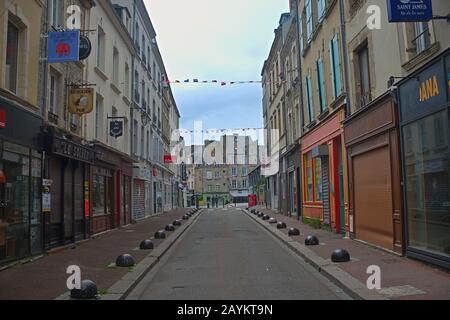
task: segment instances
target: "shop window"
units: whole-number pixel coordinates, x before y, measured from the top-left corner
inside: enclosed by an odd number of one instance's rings
[[[19,28],[15,26],[12,22],[8,22],[7,37],[6,46],[5,82],[5,87],[13,93],[17,93],[18,64],[19,58],[19,51],[18,53],[19,45],[19,36],[20,32]]]
[[[322,166],[321,159],[319,158],[315,158],[314,161],[314,187],[315,201],[322,201]]]
[[[313,162],[311,153],[308,153],[305,157],[305,161],[306,187],[306,201],[312,202],[313,200]]]
[[[106,176],[94,175],[93,180],[93,216],[106,213],[105,212],[106,204],[105,200],[106,190]]]
[[[409,246],[422,250],[432,252],[450,257],[450,220],[449,183],[448,120],[446,112],[440,112],[409,124],[402,129],[405,133],[411,130],[413,135],[421,138],[404,141],[405,147],[416,151],[405,158],[405,170],[406,200]],[[439,146],[426,139],[431,139],[431,132],[440,133]],[[423,137],[424,132],[429,133]],[[425,144],[428,149],[423,149]]]

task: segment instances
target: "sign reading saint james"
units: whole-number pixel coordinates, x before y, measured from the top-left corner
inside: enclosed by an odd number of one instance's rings
[[[431,20],[433,16],[432,7],[432,0],[387,0],[388,14],[388,18],[389,22],[412,22],[427,21]]]

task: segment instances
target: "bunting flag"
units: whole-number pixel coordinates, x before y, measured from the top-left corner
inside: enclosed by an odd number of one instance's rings
[[[182,81],[178,80],[173,81],[167,80],[163,80],[162,82],[166,84],[172,84],[193,83],[197,84],[201,83],[206,84],[210,83],[215,84],[219,84],[222,86],[240,84],[260,84],[264,82],[260,80],[244,81],[222,81],[214,80],[208,81],[210,80],[205,80],[193,79],[191,82],[190,78]]]

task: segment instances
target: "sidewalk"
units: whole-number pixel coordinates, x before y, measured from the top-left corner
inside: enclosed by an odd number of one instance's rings
[[[346,249],[350,254],[351,262],[335,264],[341,269],[360,281],[365,286],[368,276],[366,272],[368,266],[375,265],[379,266],[381,270],[381,290],[377,292],[387,298],[403,300],[414,299],[450,299],[450,272],[412,259],[395,255],[354,240],[344,238],[340,235],[326,230],[314,229],[295,218],[282,215],[264,207],[257,206],[248,209],[255,209],[286,223],[287,229],[278,229],[287,235],[289,228],[294,227],[300,230],[301,236],[290,238],[302,244],[307,235],[314,235],[319,238],[320,246],[308,246],[314,253],[331,263],[331,253],[336,249]],[[277,230],[275,226],[271,225],[270,229]],[[258,218],[261,223],[267,223]]]
[[[42,258],[32,262],[10,268],[0,272],[0,300],[12,299],[17,300],[45,300],[54,299],[67,291],[66,282],[69,275],[65,273],[69,265],[78,265],[81,269],[82,279],[89,279],[95,282],[100,294],[105,291],[117,281],[129,272],[128,268],[110,267],[120,254],[128,253],[132,255],[137,265],[147,255],[148,251],[136,250],[142,240],[153,238],[155,232],[164,228],[175,220],[181,219],[183,215],[192,209],[180,208],[167,213],[145,219],[128,226],[108,232],[76,245],[71,249],[62,250],[47,255]],[[156,249],[163,240],[153,240]]]

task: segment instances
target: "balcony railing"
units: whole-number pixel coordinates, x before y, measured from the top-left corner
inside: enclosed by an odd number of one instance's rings
[[[54,124],[57,125],[58,123],[58,119],[59,119],[58,115],[55,114],[50,111],[48,113],[48,118],[49,122]]]

